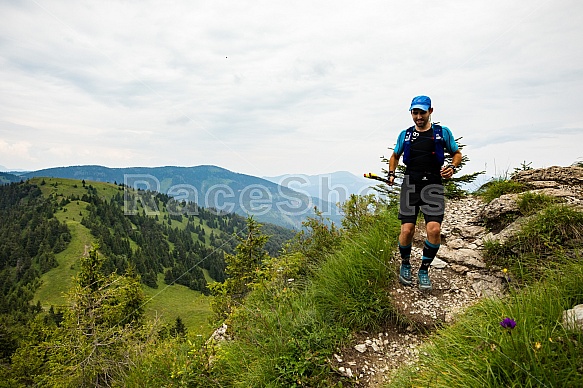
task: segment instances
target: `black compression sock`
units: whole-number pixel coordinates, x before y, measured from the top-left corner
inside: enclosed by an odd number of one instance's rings
[[[431,263],[435,257],[439,249],[440,245],[441,244],[433,244],[428,241],[428,240],[425,240],[424,245],[423,253],[422,262],[420,269],[423,270],[428,270]]]
[[[410,257],[412,248],[412,244],[406,245],[408,246],[402,246],[399,242],[399,249],[401,257],[402,263],[403,264],[410,264]]]

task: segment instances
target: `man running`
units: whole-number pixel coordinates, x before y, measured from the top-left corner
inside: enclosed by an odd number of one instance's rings
[[[405,175],[401,187],[399,216],[401,227],[398,244],[402,261],[400,268],[399,280],[404,285],[412,285],[412,274],[410,260],[411,251],[416,222],[420,209],[424,216],[427,236],[424,244],[421,265],[418,272],[419,288],[423,291],[430,291],[432,286],[429,276],[429,267],[436,255],[441,241],[441,224],[443,220],[445,207],[442,178],[447,179],[451,178],[462,161],[462,154],[449,128],[431,122],[432,107],[430,98],[426,96],[418,96],[413,99],[409,110],[415,125],[401,132],[389,161],[389,184],[394,185],[395,172],[402,154],[406,166]],[[452,164],[443,167],[445,156],[444,150],[452,156]]]

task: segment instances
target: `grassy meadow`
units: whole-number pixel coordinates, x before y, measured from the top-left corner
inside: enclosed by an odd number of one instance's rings
[[[69,228],[72,239],[65,250],[55,255],[57,261],[59,265],[41,276],[41,284],[35,294],[34,303],[40,301],[43,308],[48,309],[51,305],[56,307],[66,304],[66,293],[72,286],[74,277],[78,271],[79,258],[87,254],[95,240],[88,229],[81,224],[81,219],[88,214],[87,203],[80,200],[70,202],[56,211],[55,216],[59,221],[66,223]],[[209,335],[212,331],[209,321],[211,313],[210,298],[181,285],[175,285],[169,286],[165,284],[163,274],[158,274],[157,289],[143,286],[146,297],[145,307],[146,317],[159,320],[162,324],[173,325],[177,317],[181,318],[188,330],[195,334]],[[80,197],[87,192],[79,180],[59,178],[35,178],[30,181],[39,186],[44,196],[53,196],[59,202],[63,199],[74,195]],[[99,195],[109,199],[120,191],[120,187],[110,183],[86,181],[87,186],[91,185],[96,189]],[[173,221],[173,227],[186,228],[186,218],[181,222]],[[213,281],[205,269],[205,276],[208,283]],[[212,229],[204,225],[208,237]],[[165,209],[161,209],[160,220],[166,213]],[[132,249],[136,247],[135,243],[131,242]]]

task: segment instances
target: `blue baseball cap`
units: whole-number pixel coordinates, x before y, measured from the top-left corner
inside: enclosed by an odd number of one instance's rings
[[[424,111],[428,111],[431,107],[431,99],[427,96],[420,95],[422,96],[418,96],[414,97],[411,103],[411,106],[409,110],[410,111],[414,109],[420,109]]]

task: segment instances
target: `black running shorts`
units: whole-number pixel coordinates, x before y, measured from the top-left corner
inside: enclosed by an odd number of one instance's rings
[[[401,188],[399,212],[398,218],[400,219],[402,224],[407,223],[416,223],[420,209],[423,214],[426,223],[433,221],[442,223],[445,209],[444,193],[444,189],[440,175],[433,173],[421,173],[411,172],[405,175]]]

